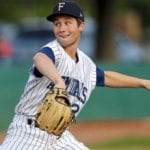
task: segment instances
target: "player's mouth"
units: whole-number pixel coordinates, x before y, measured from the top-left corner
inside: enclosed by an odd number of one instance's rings
[[[65,39],[69,37],[71,35],[68,34],[66,35],[59,35],[60,38]]]
[[[70,36],[68,35],[64,35],[62,36],[58,36],[62,39],[66,39]]]

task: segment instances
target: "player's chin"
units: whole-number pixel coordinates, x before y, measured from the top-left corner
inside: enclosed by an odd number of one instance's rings
[[[68,47],[70,45],[70,41],[65,39],[58,39],[58,41],[61,45],[63,47]]]

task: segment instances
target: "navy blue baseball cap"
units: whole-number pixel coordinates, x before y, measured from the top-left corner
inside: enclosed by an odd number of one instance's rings
[[[55,17],[61,15],[67,15],[80,19],[83,23],[84,21],[84,16],[83,11],[79,4],[74,1],[68,0],[63,0],[59,2],[54,6],[54,7],[51,14],[47,17],[48,22],[49,21],[52,21],[53,22]]]

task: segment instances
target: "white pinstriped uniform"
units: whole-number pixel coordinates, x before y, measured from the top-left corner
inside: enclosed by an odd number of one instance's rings
[[[44,131],[42,131],[38,128],[31,125],[27,124],[27,118],[34,118],[38,110],[39,106],[42,101],[43,97],[49,89],[48,88],[52,87],[53,83],[44,76],[40,77],[35,76],[33,72],[35,66],[33,65],[30,71],[29,78],[19,102],[15,110],[16,114],[12,122],[9,127],[7,136],[3,144],[0,148],[0,150],[88,150],[83,144],[76,140],[68,130],[65,131],[62,136],[58,139],[53,135],[49,135]],[[43,47],[47,48],[52,50],[55,57],[55,65],[65,82],[67,87],[67,91],[69,92],[70,101],[72,105],[72,109],[76,112],[76,117],[86,103],[92,91],[96,85],[96,66],[91,60],[91,59],[78,49],[77,53],[79,61],[77,63],[67,54],[56,40],[49,43]]]

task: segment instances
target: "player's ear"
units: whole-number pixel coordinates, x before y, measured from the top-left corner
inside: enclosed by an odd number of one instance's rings
[[[79,26],[79,30],[82,32],[83,31],[85,27],[85,23],[83,21]]]

